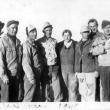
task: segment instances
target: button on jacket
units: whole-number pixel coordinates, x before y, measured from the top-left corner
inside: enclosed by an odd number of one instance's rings
[[[0,77],[3,78],[1,77],[6,74],[9,75],[14,76],[17,74],[18,66],[18,62],[19,64],[18,59],[20,52],[19,54],[19,50],[21,47],[20,42],[21,41],[16,38],[16,46],[15,44],[11,38],[7,35],[6,35],[4,36],[0,39]]]
[[[84,73],[92,72],[96,70],[97,61],[95,57],[93,56],[91,56],[93,55],[89,53],[92,42],[93,41],[89,40],[85,42],[85,43],[81,41],[76,45],[76,50],[75,57],[76,55],[75,60],[75,72],[86,72]]]

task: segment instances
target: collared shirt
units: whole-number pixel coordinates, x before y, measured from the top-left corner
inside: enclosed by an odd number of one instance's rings
[[[64,46],[65,44],[66,48],[69,48],[71,46],[72,42],[72,40],[69,42],[65,42],[64,40]]]
[[[56,63],[57,54],[56,53],[56,46],[57,42],[56,39],[52,38],[46,38],[45,36],[38,40],[39,44],[40,42],[41,48],[43,48],[41,54],[42,52],[42,54],[44,58],[44,60],[48,66],[53,65],[57,64]]]
[[[3,77],[1,76],[5,74],[15,76],[17,73],[19,61],[18,62],[19,58],[20,50],[19,50],[21,46],[20,44],[20,40],[16,38],[15,41],[16,39],[16,43],[14,43],[12,39],[6,34],[6,35],[1,38],[0,41],[0,77]]]

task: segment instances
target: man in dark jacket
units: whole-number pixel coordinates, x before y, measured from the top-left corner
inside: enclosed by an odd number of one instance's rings
[[[37,43],[39,44],[39,49],[40,47],[42,57],[44,62],[44,66],[41,77],[42,91],[42,97],[43,101],[61,101],[62,99],[60,84],[59,79],[59,70],[58,59],[56,49],[57,42],[56,39],[52,38],[52,31],[53,27],[52,26],[49,22],[45,22],[43,29],[44,36],[42,38],[38,39]]]
[[[62,34],[64,40],[59,43],[58,42],[58,47],[57,47],[59,55],[59,61],[61,68],[62,77],[64,82],[64,85],[62,84],[63,87],[65,84],[66,89],[64,89],[63,88],[64,97],[66,98],[65,101],[77,101],[77,78],[75,76],[75,72],[74,68],[75,64],[75,49],[76,41],[75,41],[71,39],[72,35],[71,31],[67,29],[65,29]],[[66,90],[68,91],[66,92],[64,92]],[[63,83],[62,81],[61,83]]]
[[[90,54],[90,51],[89,53],[91,47],[92,41],[92,40],[88,38],[90,32],[88,27],[86,26],[85,26],[81,28],[81,32],[82,38],[78,44],[77,44],[76,48],[76,52],[75,57],[76,55],[75,68],[75,72],[77,72],[77,76],[79,81],[79,92],[81,95],[81,101],[95,101],[95,96],[96,90],[95,92],[96,86],[96,81],[95,83],[96,78],[98,75],[97,71],[96,70],[96,63],[97,65],[96,61],[97,61],[95,57]]]

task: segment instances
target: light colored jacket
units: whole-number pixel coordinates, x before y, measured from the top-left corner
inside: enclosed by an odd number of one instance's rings
[[[16,75],[18,71],[19,61],[20,50],[21,46],[20,44],[20,40],[16,38],[16,46],[14,43],[11,38],[7,35],[4,35],[0,40],[0,76],[2,79],[3,75],[7,75],[10,76],[10,75],[14,76]]]
[[[101,36],[95,39],[92,45],[92,47],[91,51],[93,55],[98,55],[98,62],[99,66],[110,66],[110,60],[109,62],[110,56],[110,37],[108,37],[104,35],[102,36]]]
[[[23,56],[22,63],[23,69],[25,73],[25,74],[29,80],[31,80],[35,78],[35,77],[39,78],[40,76],[40,71],[39,70],[41,66],[40,60],[42,60],[40,58],[38,49],[35,43],[32,43],[28,38],[25,43],[23,45]]]

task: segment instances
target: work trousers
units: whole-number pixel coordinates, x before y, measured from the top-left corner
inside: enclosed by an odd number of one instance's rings
[[[78,81],[76,77],[75,78],[75,73],[73,73],[62,71],[62,75],[65,85],[67,89],[67,93],[66,91],[64,95],[68,96],[67,97],[66,101],[75,101],[73,102],[77,101],[77,97],[78,93],[77,95],[78,91]]]
[[[60,80],[59,75],[58,66],[54,65],[52,66],[47,66],[47,68],[45,68],[45,70],[42,76],[42,96],[43,100],[41,101],[54,102],[60,102],[62,100],[62,96],[60,84]]]
[[[17,77],[15,76],[9,76],[9,83],[7,84],[4,83],[0,77],[1,94],[1,102],[18,102],[19,90],[19,81]]]
[[[77,74],[79,85],[79,92],[81,96],[81,101],[84,102],[94,102],[96,98],[95,99],[96,94],[95,96],[96,92],[96,78],[98,77],[98,73],[96,72],[91,72],[87,73],[79,73]]]
[[[24,97],[23,102],[39,102],[40,100],[40,85],[39,81],[35,80],[35,83],[33,84],[30,83],[26,75],[24,77]]]

